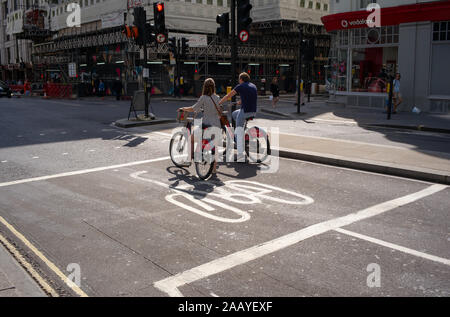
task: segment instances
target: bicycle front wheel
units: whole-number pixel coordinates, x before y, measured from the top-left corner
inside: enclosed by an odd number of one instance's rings
[[[174,165],[178,167],[185,167],[190,165],[188,137],[181,131],[174,134],[170,141],[169,149],[170,157]]]

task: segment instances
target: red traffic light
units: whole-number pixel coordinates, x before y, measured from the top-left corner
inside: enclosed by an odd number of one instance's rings
[[[164,4],[162,3],[158,3],[156,6],[157,11],[160,12],[164,10]]]

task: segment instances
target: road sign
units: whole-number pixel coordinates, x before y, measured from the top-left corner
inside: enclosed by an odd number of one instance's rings
[[[166,38],[165,34],[158,34],[156,38],[158,43],[164,43],[166,42]]]
[[[246,30],[242,30],[239,34],[239,38],[241,42],[247,42],[249,38],[249,35],[247,31]]]

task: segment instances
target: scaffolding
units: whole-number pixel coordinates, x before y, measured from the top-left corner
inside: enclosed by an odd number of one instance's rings
[[[310,74],[310,79],[317,82],[322,81],[319,75],[327,62],[330,39],[322,25],[316,25],[300,24],[295,21],[274,21],[257,23],[252,24],[250,41],[244,44],[238,43],[238,55],[239,59],[236,64],[240,71],[247,71],[251,73],[252,80],[259,85],[269,85],[272,77],[279,76],[281,80],[280,87],[285,81],[284,88],[288,91],[294,89],[298,66],[299,26],[303,27],[305,38],[313,38],[316,46],[316,58],[314,62],[306,66],[305,73]],[[80,64],[80,55],[89,54],[89,50],[121,44],[124,49],[125,53],[126,80],[139,81],[139,66],[143,67],[139,55],[142,50],[126,37],[122,32],[122,26],[100,30],[97,25],[92,25],[91,29],[72,28],[52,40],[35,42],[33,46],[33,65],[40,65],[41,78],[43,68],[47,67],[54,68],[56,64],[61,70],[66,69],[67,64],[73,62]],[[231,67],[218,67],[219,63],[223,65],[231,63],[231,44],[229,40],[223,40],[212,34],[207,34],[207,47],[189,47],[186,58],[180,61],[182,66],[181,75],[188,81],[193,82],[202,81],[208,77],[213,77],[222,85],[228,85],[232,74]],[[148,48],[149,61],[156,61],[161,64],[147,66],[153,69],[154,78],[149,79],[155,84],[159,85],[164,92],[168,91],[173,84],[173,80],[170,76],[171,69],[168,43],[159,44],[153,43]],[[170,32],[187,33],[181,30],[171,30]],[[67,79],[77,83],[79,78]],[[162,71],[168,74],[157,74]]]

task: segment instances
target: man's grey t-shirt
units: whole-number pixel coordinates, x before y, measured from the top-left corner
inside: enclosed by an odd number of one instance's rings
[[[218,104],[220,100],[219,96],[215,95],[210,96],[202,95],[199,99],[197,103],[193,106],[194,112],[201,112],[203,109],[203,119],[202,124],[216,127],[221,128],[221,126],[218,112],[217,112],[215,104],[217,105],[217,108],[221,109]],[[211,100],[214,99],[214,103],[213,100]]]

